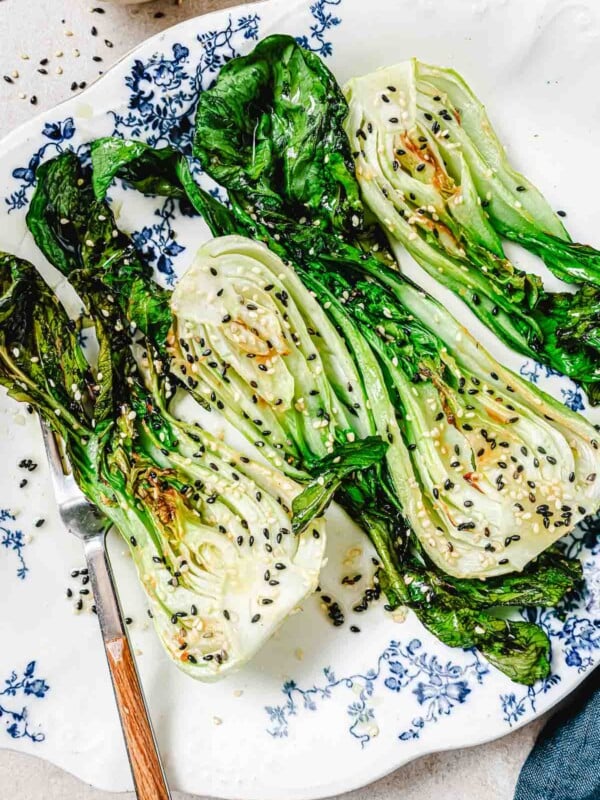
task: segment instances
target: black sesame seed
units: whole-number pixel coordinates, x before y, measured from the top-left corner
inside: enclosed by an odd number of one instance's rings
[[[251,623],[256,623],[260,620],[261,616],[259,613],[256,613],[251,619]]]
[[[424,170],[425,168],[425,164],[423,163],[421,163],[417,165],[416,170],[418,172],[420,172]]]

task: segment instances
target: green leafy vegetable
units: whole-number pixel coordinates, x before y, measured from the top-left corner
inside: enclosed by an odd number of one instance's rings
[[[65,275],[69,276],[74,269],[82,273],[82,285],[86,284],[86,275],[95,276],[102,264],[111,265],[101,273],[105,288],[124,299],[131,305],[125,316],[139,321],[140,326],[156,343],[165,343],[170,325],[170,317],[166,304],[167,293],[151,279],[152,269],[140,259],[130,239],[118,230],[112,214],[104,203],[96,201],[89,179],[85,181],[79,160],[74,153],[68,152],[39,166],[36,175],[38,183],[27,213],[27,224],[38,246],[47,259]]]
[[[345,103],[338,84],[318,56],[298,46],[292,37],[274,36],[261,41],[245,59],[233,59],[221,69],[217,83],[210,91],[210,102],[201,102],[197,110],[195,153],[217,181],[228,188],[228,192],[239,202],[251,201],[274,217],[281,215],[299,219],[305,214],[327,226],[340,227],[352,226],[351,218],[362,213],[362,205],[354,178],[352,161],[345,146],[342,123],[345,115]]]
[[[497,232],[508,234],[504,227],[495,226],[492,208],[501,208],[514,219],[545,220],[555,232],[562,227],[536,190],[508,167],[506,158],[479,106],[449,104],[446,78],[439,84],[424,85],[420,73],[433,70],[413,60],[350,81],[345,91],[350,103],[346,129],[354,152],[357,176],[365,202],[380,222],[394,250],[401,244],[427,272],[458,295],[490,329],[515,349],[583,383],[593,403],[600,397],[600,353],[597,340],[600,294],[596,287],[581,288],[570,305],[558,296],[545,292],[539,277],[519,270],[506,258]],[[579,270],[559,273],[566,280],[587,280]],[[548,311],[558,305],[561,313],[549,321]],[[479,144],[487,161],[479,163]],[[524,232],[519,239],[526,244]]]
[[[321,516],[333,499],[335,493],[346,477],[357,471],[362,471],[383,459],[388,446],[381,438],[374,436],[359,441],[346,443],[336,447],[335,452],[321,459],[319,463],[320,475],[306,485],[302,493],[295,498],[292,505],[293,515],[293,531],[297,532],[304,529],[311,519]]]

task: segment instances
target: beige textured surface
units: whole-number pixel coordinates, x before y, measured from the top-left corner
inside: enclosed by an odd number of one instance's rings
[[[0,0],[0,75],[18,73],[12,85],[0,79],[0,137],[42,109],[49,108],[72,94],[72,81],[89,83],[137,43],[174,23],[205,12],[235,4],[235,0],[163,0],[127,8],[96,0]],[[471,749],[430,756],[411,764],[368,788],[346,795],[347,800],[437,800],[442,797],[454,800],[511,800],[518,772],[540,727],[539,722],[493,744]],[[23,755],[0,751],[0,798],[15,800],[129,800],[133,795],[112,795],[92,789],[53,766]],[[106,8],[106,14],[91,13],[94,6]],[[190,795],[176,795],[177,800],[190,800]],[[40,60],[48,57],[50,63],[40,67]],[[91,28],[95,25],[99,35],[92,37]],[[101,63],[92,61],[94,55],[102,57]],[[103,43],[106,38],[114,44],[112,48]],[[48,70],[47,76],[37,72],[39,68]],[[33,95],[37,100],[34,107],[30,101]]]

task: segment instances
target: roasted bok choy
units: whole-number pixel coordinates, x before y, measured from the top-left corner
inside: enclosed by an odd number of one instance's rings
[[[513,348],[582,383],[594,405],[600,398],[600,253],[589,247],[570,243],[561,222],[535,187],[511,168],[482,106],[455,71],[433,68],[414,59],[350,81],[345,88],[350,109],[345,124],[356,165],[356,174],[365,203],[381,224],[395,253],[401,244],[427,272],[458,295],[489,328]],[[546,292],[539,277],[516,268],[505,255],[500,235],[513,239],[544,258],[547,265],[559,278],[583,286],[576,292]]]
[[[153,150],[143,143],[109,139],[92,143],[93,176],[71,155],[63,155],[38,170],[38,184],[27,221],[41,250],[84,294],[91,285],[113,298],[128,324],[152,341],[171,385],[181,385],[204,405],[225,415],[276,468],[308,485],[293,504],[293,530],[303,531],[311,515],[320,513],[334,495],[373,540],[381,564],[377,579],[392,606],[405,603],[445,644],[476,648],[513,679],[528,684],[549,673],[549,644],[544,632],[531,623],[502,618],[492,611],[496,605],[556,604],[581,576],[580,565],[563,557],[552,543],[600,505],[599,454],[595,431],[586,421],[495,362],[436,300],[424,294],[398,272],[380,230],[365,224],[360,188],[343,122],[349,112],[343,94],[321,60],[288,37],[275,36],[259,44],[250,56],[230,61],[198,104],[195,152],[205,170],[229,192],[229,208],[197,186],[190,163],[173,149]],[[202,247],[172,296],[154,283],[151,271],[116,225],[104,195],[116,176],[144,192],[177,197],[203,215],[216,239]],[[520,303],[531,302],[541,290],[532,277],[519,273],[498,254],[497,286],[509,288],[508,273],[519,279]],[[499,240],[493,226],[480,214],[481,265]],[[562,315],[575,326],[566,303]],[[587,316],[576,319],[583,332]]]
[[[580,579],[580,566],[551,549],[525,568],[523,574],[491,577],[486,581],[454,578],[435,567],[410,531],[399,495],[418,505],[421,494],[409,453],[415,452],[404,443],[377,358],[340,303],[328,293],[314,298],[290,268],[260,244],[231,236],[204,246],[187,281],[188,293],[199,298],[199,311],[182,290],[182,318],[173,322],[177,327],[168,344],[175,357],[173,379],[231,418],[254,441],[273,441],[274,458],[281,458],[281,468],[313,479],[293,505],[295,523],[303,526],[305,514],[320,510],[336,488],[333,481],[345,479],[335,495],[372,538],[382,563],[378,578],[392,605],[408,604],[431,631],[450,646],[478,647],[492,663],[516,680],[529,684],[549,671],[549,645],[546,635],[532,623],[499,618],[488,608],[525,602],[554,604]],[[77,285],[99,282],[107,290],[140,333],[170,313],[166,294],[153,289],[151,273],[116,226],[109,207],[99,199],[95,204],[89,194],[90,177],[71,155],[63,155],[39,171],[37,192],[44,202],[33,202],[28,223],[44,253]],[[188,181],[189,173],[175,152],[157,154],[142,145],[121,146],[114,142],[109,151],[127,162],[131,180],[141,177],[154,186],[159,173],[161,190],[188,195],[196,203],[203,203],[214,231],[244,229],[234,214]],[[369,466],[350,452],[352,430],[384,434],[388,448],[385,465],[343,475],[342,465]],[[291,404],[304,390],[322,392],[321,405]],[[262,416],[280,409],[279,426],[270,433]],[[105,187],[120,166],[114,161],[98,179]],[[255,311],[251,304],[266,308],[259,328]],[[276,353],[277,370],[269,376],[267,362]],[[158,298],[150,316],[144,297]],[[206,308],[214,291],[216,316]],[[350,373],[358,381],[351,392],[346,384]],[[323,454],[319,475],[310,472]],[[98,228],[98,217],[108,220],[106,229]],[[298,275],[309,280],[309,272],[298,267]],[[93,259],[88,248],[80,245],[93,241]],[[217,369],[209,361],[225,361]],[[325,325],[319,337],[316,324]],[[327,314],[318,315],[318,303]],[[243,410],[248,402],[253,414]],[[403,494],[397,495],[395,481]]]
[[[421,545],[433,562],[452,576],[481,578],[519,570],[600,504],[599,455],[594,431],[587,421],[498,364],[438,303],[406,282],[388,287],[363,279],[349,285],[323,276],[321,285],[307,276],[316,298],[303,286],[296,273],[263,245],[237,236],[209,241],[178,284],[170,301],[175,318],[171,343],[178,368],[191,376],[206,399],[213,395],[245,427],[258,446],[279,448],[278,466],[303,463],[333,450],[337,438],[353,440],[377,430],[388,441],[387,464],[392,490]],[[332,323],[344,313],[347,338],[339,334]],[[332,313],[330,321],[318,301]]]
[[[301,533],[292,533],[292,505],[301,490],[297,483],[269,467],[239,455],[203,429],[177,421],[167,409],[161,381],[148,350],[142,360],[148,388],[144,385],[131,357],[128,328],[120,324],[120,314],[109,296],[91,289],[85,296],[101,349],[96,369],[88,364],[78,342],[76,329],[58,300],[31,264],[4,254],[0,259],[0,381],[17,400],[30,403],[63,438],[77,481],[85,494],[119,530],[129,546],[160,640],[175,663],[195,678],[210,681],[240,666],[258,650],[293,609],[316,588],[324,552],[325,536],[323,519],[312,519]]]

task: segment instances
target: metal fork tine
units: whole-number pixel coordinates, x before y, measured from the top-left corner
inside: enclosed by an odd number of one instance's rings
[[[40,416],[40,421],[46,453],[48,458],[55,495],[59,505],[75,496],[82,495],[74,479],[70,465],[61,441],[45,420]]]

